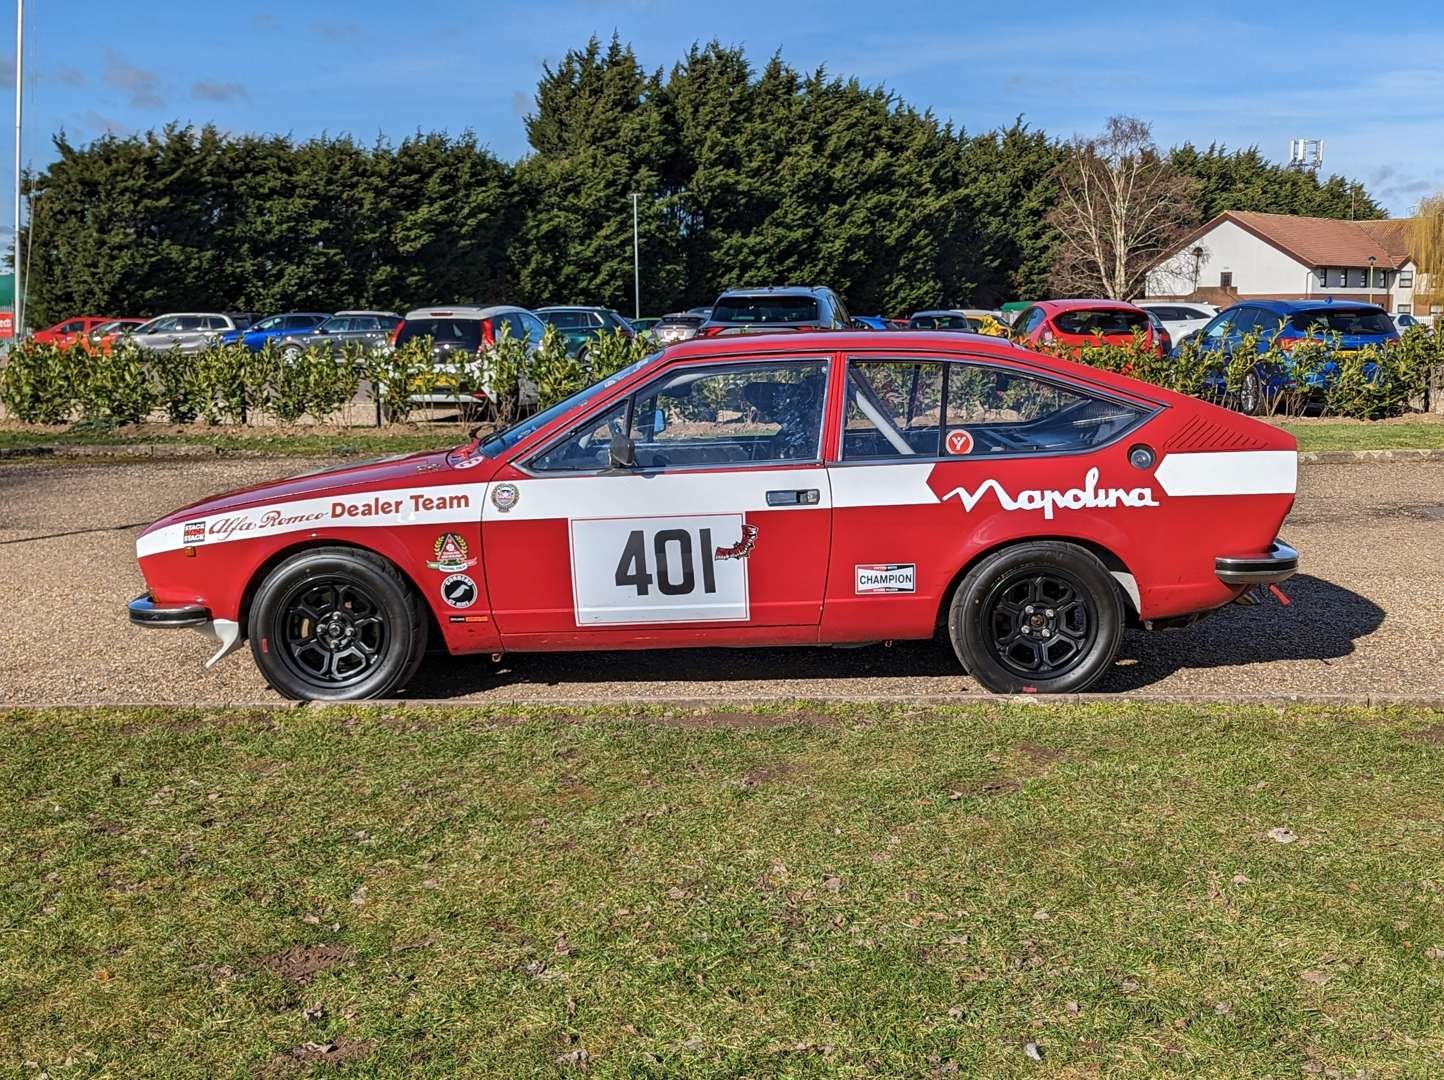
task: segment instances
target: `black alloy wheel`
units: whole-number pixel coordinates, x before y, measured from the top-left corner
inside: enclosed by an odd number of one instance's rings
[[[1071,575],[1059,570],[1026,568],[999,580],[985,602],[986,618],[992,634],[992,645],[1001,665],[1022,678],[1058,679],[1083,660],[1097,635],[1098,617],[1091,596]]]

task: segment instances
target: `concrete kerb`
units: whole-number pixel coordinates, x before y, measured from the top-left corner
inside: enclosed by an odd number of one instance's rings
[[[43,445],[0,448],[0,460],[41,457],[67,459],[197,459],[223,457],[258,459],[273,458],[280,460],[290,456],[277,454],[270,451],[183,443],[122,443],[116,444]],[[1444,448],[1399,448],[1358,450],[1308,451],[1299,453],[1300,464],[1337,464],[1395,462],[1444,462]],[[329,456],[319,450],[316,456]]]

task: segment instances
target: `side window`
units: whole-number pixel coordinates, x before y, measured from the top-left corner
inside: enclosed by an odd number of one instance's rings
[[[938,455],[939,451],[939,423],[942,405],[943,366],[942,362],[857,361],[849,363],[842,457],[846,460]]]
[[[568,433],[564,439],[551,445],[528,463],[531,469],[538,472],[592,470],[605,469],[609,466],[611,441],[614,434],[620,434],[624,427],[629,399],[623,399],[607,410],[585,421]]]
[[[325,325],[328,332],[333,333],[345,332],[351,329],[354,321],[351,317],[345,317],[343,318],[334,318],[328,321]]]
[[[84,322],[81,320],[73,320],[64,324],[59,328],[58,332],[63,333],[79,333],[84,327]]]
[[[637,393],[630,432],[640,467],[655,468],[814,460],[819,457],[826,365],[821,361],[758,365],[720,369],[686,369],[666,376]]]
[[[175,329],[179,332],[184,332],[197,331],[203,329],[204,320],[198,316],[181,316],[176,321]]]
[[[522,313],[519,317],[526,334],[532,346],[539,347],[545,331],[545,326],[540,319],[529,313]]]
[[[176,323],[174,316],[157,320],[149,329],[147,333],[161,333],[174,331]]]
[[[944,447],[948,455],[990,453],[1053,453],[1094,448],[1108,443],[1143,421],[1147,413],[1138,407],[1090,395],[1084,391],[1041,380],[1009,370],[964,363],[952,363],[948,368]]]
[[[1235,316],[1234,312],[1222,312],[1201,330],[1201,337],[1210,342],[1216,342],[1222,339],[1230,327]]]
[[[351,329],[361,331],[374,331],[379,329],[379,320],[374,316],[360,316],[352,318]]]

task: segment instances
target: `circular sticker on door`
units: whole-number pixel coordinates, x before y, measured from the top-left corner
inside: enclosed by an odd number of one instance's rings
[[[973,436],[965,429],[954,429],[947,433],[945,444],[947,453],[951,455],[965,455],[971,453],[974,445]]]
[[[519,489],[512,483],[501,483],[494,486],[491,492],[491,500],[498,510],[504,513],[510,511],[516,504],[519,498]]]
[[[452,574],[444,579],[441,584],[441,596],[446,604],[455,608],[464,608],[472,606],[477,598],[477,588],[473,579],[465,574]]]

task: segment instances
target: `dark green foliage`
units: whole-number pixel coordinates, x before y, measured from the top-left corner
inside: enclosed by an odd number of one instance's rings
[[[930,306],[992,306],[1005,300],[1045,297],[1056,240],[1047,219],[1057,197],[1061,144],[1019,120],[1007,129],[971,135],[855,79],[797,71],[775,56],[758,69],[735,47],[696,44],[668,73],[644,71],[629,45],[593,40],[544,69],[526,127],[532,152],[516,165],[499,161],[471,135],[417,134],[396,145],[323,137],[298,143],[284,136],[234,135],[176,124],[136,137],[107,136],[80,148],[57,136],[58,159],[30,182],[34,230],[28,310],[34,327],[82,312],[148,315],[169,310],[271,311],[366,306],[400,310],[436,302],[589,303],[633,310],[631,193],[638,193],[642,308],[651,313],[711,302],[728,286],[788,282],[831,285],[857,313],[905,314]],[[1257,151],[1183,145],[1168,154],[1176,170],[1198,181],[1200,222],[1225,209],[1364,218],[1383,214],[1359,184],[1275,165]]]

